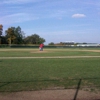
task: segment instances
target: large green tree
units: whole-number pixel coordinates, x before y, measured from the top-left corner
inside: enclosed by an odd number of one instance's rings
[[[14,39],[14,43],[17,44],[21,44],[25,41],[23,41],[24,37],[24,32],[20,30],[22,29],[18,26],[18,27],[14,29],[14,33],[16,38]]]
[[[38,44],[46,42],[45,41],[45,39],[40,37],[38,34],[32,34],[31,36],[27,36],[24,40],[26,44]]]
[[[12,28],[8,28],[5,32],[6,36],[5,36],[9,44],[11,45],[16,37],[15,36],[14,31],[14,27],[10,27]]]
[[[0,43],[1,45],[1,41],[2,37],[1,37],[3,29],[3,25],[1,23],[0,28]]]
[[[0,37],[2,35],[3,27],[2,23],[1,25],[0,23]]]
[[[12,27],[8,28],[5,32],[6,35],[5,36],[9,44],[19,44],[23,43],[24,34],[23,33],[21,30],[21,29],[18,25],[17,29],[16,27]]]

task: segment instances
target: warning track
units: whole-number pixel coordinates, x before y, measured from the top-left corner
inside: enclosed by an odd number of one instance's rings
[[[0,59],[36,59],[39,58],[37,59],[41,58],[39,59],[48,58],[99,58],[100,56],[53,56],[51,57],[0,57]]]

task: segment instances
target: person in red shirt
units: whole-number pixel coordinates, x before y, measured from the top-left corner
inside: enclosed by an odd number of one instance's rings
[[[41,52],[42,51],[43,51],[44,44],[40,44],[39,48]]]

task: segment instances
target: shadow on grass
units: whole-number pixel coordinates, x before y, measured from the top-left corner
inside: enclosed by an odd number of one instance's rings
[[[82,79],[80,79],[78,83],[75,95],[73,100],[76,100],[77,98],[77,97],[80,87]]]
[[[1,85],[0,85],[0,88],[2,88],[11,84],[17,84],[18,85],[18,84],[24,84],[25,83],[25,84],[30,82],[30,83],[35,83],[37,85],[38,82],[39,84],[44,82],[51,82],[54,83],[55,81],[57,83],[63,80],[61,80],[60,79],[47,80],[47,79],[46,80],[32,80],[32,81],[13,81],[13,82],[0,82]],[[97,81],[97,80],[100,80],[100,78],[64,79],[65,81],[64,82],[66,82],[66,80],[69,81],[71,80],[71,81],[76,81],[76,87],[73,88],[73,85],[72,88],[63,88],[64,91],[65,89],[76,89],[76,91],[73,100],[77,100],[78,94],[82,84],[82,82],[84,80],[86,81],[86,80],[92,80],[92,81],[95,81],[96,80]],[[28,90],[27,89],[25,90],[23,89],[23,90],[9,90],[9,89],[6,89],[10,91],[2,90],[0,92],[18,92],[18,91],[23,91],[24,90],[24,91],[32,91],[32,90]],[[90,87],[92,88],[92,87],[100,87],[99,85],[95,85],[93,86],[93,83],[92,86],[89,86]],[[95,99],[95,100],[100,100],[100,99]],[[86,88],[88,88],[88,84]],[[40,85],[36,86],[39,87]],[[59,88],[56,89],[59,90]],[[49,90],[52,90],[52,89],[49,89]],[[90,82],[91,83],[91,82]],[[11,85],[12,86],[12,85]],[[16,86],[16,85],[15,86]],[[84,88],[84,87],[83,87]],[[54,90],[54,89],[53,90]]]
[[[6,83],[5,83],[1,85],[0,84],[0,88],[9,84],[11,83],[8,82]]]

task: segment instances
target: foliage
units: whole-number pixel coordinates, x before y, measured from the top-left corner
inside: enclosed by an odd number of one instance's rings
[[[45,39],[40,37],[38,34],[33,34],[30,36],[25,37],[25,35],[23,31],[22,31],[20,26],[16,27],[11,27],[6,30],[5,31],[5,36],[2,37],[0,36],[0,40],[4,41],[1,43],[4,44],[11,44],[9,45],[14,44],[38,44],[46,42],[45,41]],[[4,26],[0,25],[0,35],[2,34],[2,29],[3,31],[2,27]]]
[[[18,26],[17,28],[13,27],[9,28],[5,31],[6,36],[5,36],[7,39],[9,44],[19,44],[23,43],[23,39],[24,35],[23,37],[23,32],[22,32],[20,27]]]
[[[1,36],[1,44],[8,44],[5,36]]]
[[[1,43],[1,39],[2,41],[1,34],[2,36],[3,27],[4,26],[0,25],[0,45]]]
[[[38,44],[46,42],[44,41],[46,40],[42,38],[37,34],[32,34],[32,35],[25,38],[24,40],[26,44]]]
[[[5,31],[7,40],[9,44],[12,44],[15,38],[16,38],[14,32],[14,27],[10,27],[12,28],[7,28],[9,29]]]
[[[48,44],[50,45],[54,45],[54,43],[52,42],[50,43]]]
[[[3,25],[0,25],[0,37],[2,35]]]
[[[61,45],[59,46],[64,45],[66,45],[62,42],[54,44],[57,45]]]
[[[16,37],[14,41],[15,44],[21,44],[25,41],[23,41],[24,37],[24,32],[20,30],[22,29],[18,26],[19,27],[15,28],[15,32],[14,32]]]

